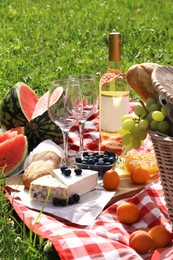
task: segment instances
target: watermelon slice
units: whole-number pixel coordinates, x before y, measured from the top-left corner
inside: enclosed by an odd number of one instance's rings
[[[32,119],[33,119],[41,115],[47,111],[48,109],[48,103],[49,95],[49,91],[47,91],[38,101],[35,107],[34,111],[32,115]],[[61,87],[56,87],[58,88],[54,91],[52,96],[51,97],[51,105],[52,105],[59,99],[63,92],[63,88]]]
[[[0,106],[0,119],[1,127],[6,130],[9,130],[13,128],[24,127],[24,133],[27,137],[28,141],[28,150],[31,151],[41,142],[45,140],[49,139],[53,141],[57,144],[61,144],[63,139],[62,136],[62,132],[60,128],[53,122],[51,120],[48,113],[48,106],[49,90],[44,95],[39,98],[33,90],[27,85],[19,81],[15,86],[10,89],[3,100]],[[63,89],[61,87],[54,93],[54,102],[58,100],[62,93]]]
[[[36,105],[39,99],[35,92],[31,89],[25,84],[17,83],[18,91],[17,89],[20,104],[22,108],[22,110],[26,117],[29,122],[32,117],[32,115],[34,111]]]
[[[11,139],[16,136],[17,136],[18,132],[16,131],[11,131],[13,132],[9,131],[4,132],[0,133],[0,143],[1,143],[9,139]]]
[[[11,138],[10,134],[9,137],[10,138],[5,140],[1,143],[0,144],[0,179],[10,176],[12,174],[23,164],[24,160],[26,157],[28,149],[27,137],[24,135],[22,133]]]
[[[25,130],[24,127],[15,127],[17,128],[12,128],[8,131],[10,132],[17,131],[18,134],[25,134]]]

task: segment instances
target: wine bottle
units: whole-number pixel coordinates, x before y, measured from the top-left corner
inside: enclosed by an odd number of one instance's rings
[[[129,110],[129,88],[126,80],[126,76],[123,72],[121,68],[121,34],[118,32],[113,32],[109,34],[109,58],[107,71],[103,74],[100,80],[99,87],[99,150],[110,150],[116,152],[119,156],[122,151],[122,147],[121,138],[118,131],[121,126],[121,119],[123,115],[128,114]]]

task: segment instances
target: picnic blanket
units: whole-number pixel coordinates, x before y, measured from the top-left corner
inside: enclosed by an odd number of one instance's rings
[[[173,229],[169,221],[161,184],[159,179],[145,186],[142,190],[132,197],[123,199],[116,202],[101,212],[101,213],[89,226],[82,226],[68,222],[70,221],[61,221],[55,217],[47,214],[30,209],[20,203],[20,201],[12,198],[7,188],[6,194],[13,207],[18,215],[28,228],[40,236],[51,241],[61,259],[67,259],[83,260],[96,259],[117,260],[121,259],[125,260],[146,259],[156,260],[161,259],[173,260],[173,251],[172,244],[168,247],[155,250],[148,254],[142,255],[137,254],[133,249],[129,247],[128,242],[130,234],[137,229],[141,229],[147,231],[152,227],[159,224],[164,224],[169,230]],[[132,225],[128,225],[122,224],[118,221],[116,213],[117,206],[125,200],[136,204],[140,210],[141,214],[139,221]],[[86,128],[87,146],[94,147],[98,141],[98,117],[93,117],[88,123],[88,130]],[[70,147],[69,151],[71,155],[76,151],[79,143],[77,129],[73,128],[70,138]],[[131,103],[130,109],[133,108],[134,103]],[[145,149],[147,150],[147,144],[145,144]],[[148,144],[150,141],[148,138]]]

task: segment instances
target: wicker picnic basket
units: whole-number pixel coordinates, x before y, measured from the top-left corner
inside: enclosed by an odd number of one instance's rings
[[[168,216],[173,228],[173,137],[168,136],[161,133],[157,131],[149,130],[148,132],[151,138],[153,145],[154,149],[159,170],[160,178],[163,189],[166,204],[168,211]],[[169,66],[164,66],[154,70],[152,74],[152,81],[155,88],[159,93],[161,97],[171,104],[173,104],[173,67]]]
[[[157,163],[159,170],[160,178],[163,189],[165,200],[168,211],[169,219],[173,227],[173,138],[161,134],[161,133],[154,131],[149,130],[148,132],[151,137],[151,139],[153,144],[156,157]]]

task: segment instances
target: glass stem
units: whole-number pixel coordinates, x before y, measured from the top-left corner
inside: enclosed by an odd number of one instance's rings
[[[84,120],[80,120],[79,123],[80,138],[80,142],[79,151],[80,152],[84,150],[84,135],[85,121]]]
[[[63,133],[64,148],[64,157],[65,155],[64,161],[66,166],[68,166],[69,162],[68,157],[68,139],[69,131],[68,130],[64,130]]]

